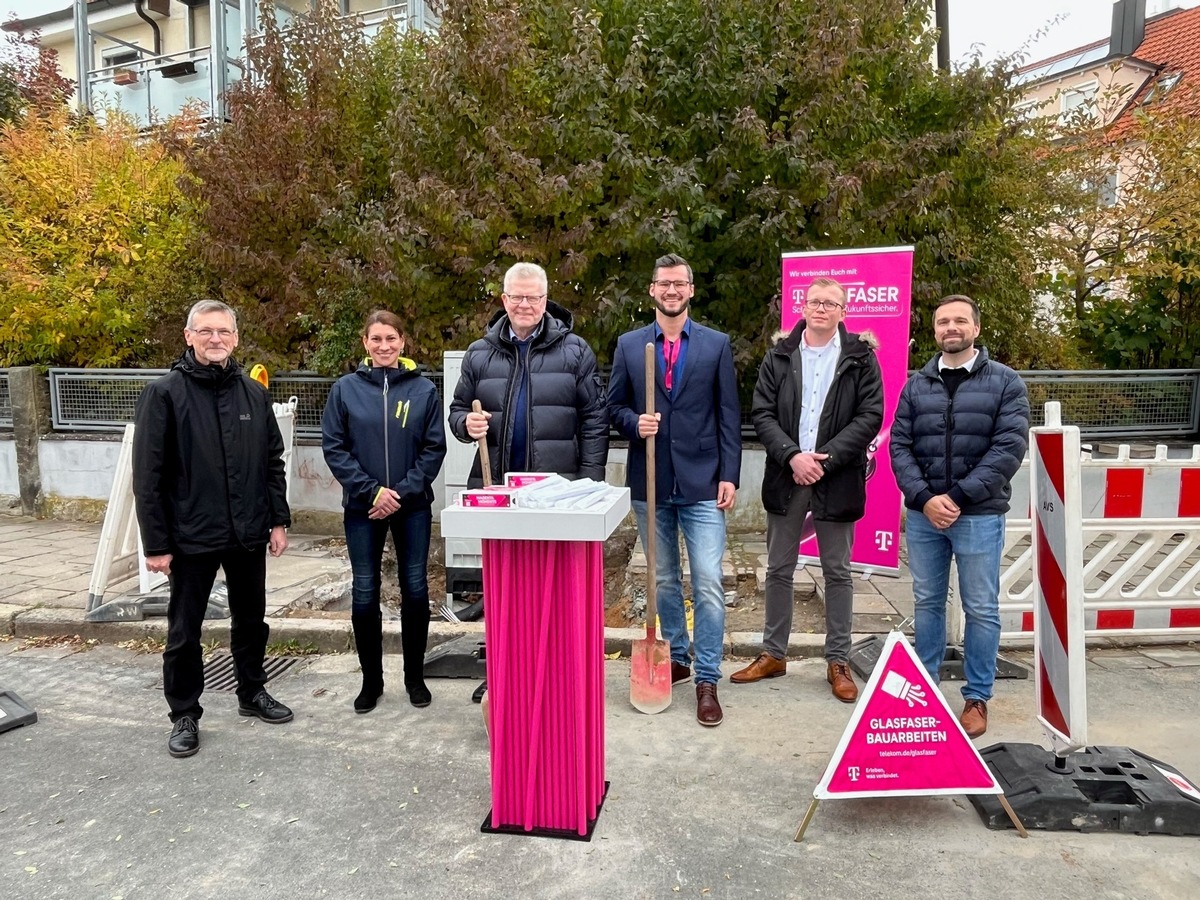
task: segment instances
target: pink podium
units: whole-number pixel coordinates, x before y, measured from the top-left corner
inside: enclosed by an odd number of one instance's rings
[[[592,510],[479,509],[448,505],[441,515],[442,537],[482,539],[492,807],[481,828],[486,832],[528,834],[589,840],[606,793],[604,746],[604,584],[603,543],[631,509],[628,489],[614,489],[611,501]]]

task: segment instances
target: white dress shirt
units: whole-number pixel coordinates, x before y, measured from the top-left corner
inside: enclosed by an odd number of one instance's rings
[[[802,401],[799,425],[798,443],[802,452],[814,452],[822,410],[835,375],[841,349],[840,332],[836,332],[827,344],[821,347],[811,347],[808,342],[806,329],[802,334],[801,350],[802,370]]]

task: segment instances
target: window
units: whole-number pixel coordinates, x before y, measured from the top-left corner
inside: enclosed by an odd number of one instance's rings
[[[105,52],[102,57],[102,68],[130,65],[137,62],[141,57],[141,53],[124,47],[118,47]]]
[[[1061,94],[1061,107],[1060,122],[1065,124],[1077,116],[1082,115],[1089,119],[1097,119],[1097,113],[1095,101],[1098,85],[1094,82],[1090,84],[1063,90]]]
[[[1143,105],[1149,105],[1165,98],[1178,84],[1182,77],[1182,71],[1161,75],[1142,100]]]

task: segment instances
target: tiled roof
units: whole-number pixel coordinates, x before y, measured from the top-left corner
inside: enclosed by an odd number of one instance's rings
[[[1144,101],[1160,80],[1177,73],[1181,75],[1174,87],[1160,100],[1152,100],[1152,106],[1159,108],[1177,107],[1186,114],[1200,114],[1200,6],[1148,20],[1143,41],[1135,51],[1136,57],[1159,66],[1159,74],[1151,79],[1134,95],[1124,111],[1113,123],[1112,129],[1118,133],[1131,126],[1136,110],[1143,108]]]

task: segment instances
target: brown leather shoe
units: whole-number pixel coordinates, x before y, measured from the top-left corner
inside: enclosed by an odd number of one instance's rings
[[[786,672],[786,660],[777,659],[764,651],[748,666],[730,676],[731,682],[740,684],[757,682],[765,678],[771,678],[783,676]]]
[[[700,683],[696,685],[697,703],[697,719],[702,726],[716,726],[722,723],[723,713],[717,695],[717,686],[713,683]]]
[[[985,701],[974,699],[967,699],[960,719],[960,723],[968,736],[973,739],[981,736],[987,731],[987,706]]]
[[[689,666],[677,663],[673,661],[671,663],[671,672],[672,686],[691,681],[691,670]]]
[[[845,703],[852,703],[856,701],[858,696],[858,689],[852,677],[849,665],[844,662],[829,662],[827,668],[827,681],[832,687],[832,696]]]

